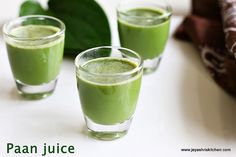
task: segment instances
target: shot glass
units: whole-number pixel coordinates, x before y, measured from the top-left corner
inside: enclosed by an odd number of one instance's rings
[[[158,67],[162,58],[163,52],[165,48],[168,38],[170,22],[171,14],[172,16],[172,11],[171,6],[166,3],[162,0],[124,0],[118,5],[117,10],[118,27],[120,42],[121,46],[135,51],[141,56],[144,61],[144,73],[154,72]]]
[[[63,56],[64,48],[64,42],[65,26],[63,22],[56,18],[48,16],[38,15],[34,15],[30,16],[26,16],[17,18],[7,23],[3,27],[3,32],[11,68],[16,84],[18,92],[20,95],[28,99],[40,99],[48,96],[53,93],[55,88],[58,77]]]
[[[81,105],[88,131],[89,135],[100,140],[113,140],[121,137],[125,135],[129,128],[135,111],[140,89],[143,69],[143,62],[140,56],[135,52],[131,50],[119,47],[112,47],[107,46],[103,47],[99,47],[90,49],[83,52],[78,55],[75,60],[76,69],[77,85],[79,93]]]

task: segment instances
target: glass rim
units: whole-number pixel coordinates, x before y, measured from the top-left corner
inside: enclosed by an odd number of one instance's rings
[[[101,46],[97,47],[91,48],[81,52],[81,53],[76,56],[75,61],[76,68],[77,68],[82,71],[88,74],[93,75],[99,77],[115,77],[131,75],[139,71],[143,68],[143,60],[140,55],[136,52],[132,50],[125,48],[117,46]],[[102,74],[98,73],[90,72],[81,65],[79,64],[79,60],[85,53],[90,52],[95,50],[99,50],[100,49],[113,49],[124,50],[129,52],[133,54],[138,58],[139,62],[137,66],[133,69],[129,71],[118,73],[106,74]],[[106,58],[106,57],[100,57],[102,58]],[[111,56],[110,58],[112,58]],[[76,72],[77,74],[77,71]]]
[[[122,11],[121,8],[123,7],[121,7],[123,3],[121,2],[123,1],[120,2],[116,8],[116,10],[118,14],[118,15],[122,15],[128,17],[130,17],[138,19],[156,20],[165,18],[170,16],[174,13],[171,12],[173,11],[171,5],[167,2],[146,1],[144,0],[142,1],[146,3],[151,2],[157,4],[164,4],[165,8],[164,10],[166,11],[165,13],[160,16],[148,17],[139,16],[135,15],[131,15],[126,12],[127,11]],[[127,4],[129,4],[132,2],[127,2]],[[148,7],[144,7],[142,8],[146,8]],[[138,6],[137,8],[139,8]]]
[[[28,15],[26,16],[18,17],[9,21],[3,25],[3,32],[5,36],[6,34],[6,36],[11,38],[15,40],[30,41],[34,40],[35,41],[40,40],[51,39],[63,34],[65,31],[66,27],[64,23],[60,20],[59,19],[52,16],[42,15]],[[7,28],[10,24],[17,23],[15,22],[22,21],[27,19],[31,19],[36,18],[40,19],[41,18],[53,20],[59,23],[60,27],[60,31],[57,32],[51,35],[50,35],[43,37],[29,38],[31,37],[19,37],[11,34]]]

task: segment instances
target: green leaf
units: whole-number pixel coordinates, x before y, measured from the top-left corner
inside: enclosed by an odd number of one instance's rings
[[[78,50],[81,51],[90,48],[98,46],[107,45],[111,45],[111,36],[109,24],[106,15],[101,7],[93,0],[49,0],[49,9],[54,13],[56,17],[60,19],[65,23],[67,32],[66,30],[65,48],[68,49]]]
[[[20,12],[19,14],[20,16],[31,15],[37,15],[35,14],[42,15],[46,15],[49,13],[45,10],[44,10],[40,4],[41,3],[39,3],[35,0],[28,0],[26,1],[22,4],[20,8]]]

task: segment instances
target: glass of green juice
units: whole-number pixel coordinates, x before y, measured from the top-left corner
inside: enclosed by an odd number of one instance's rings
[[[140,89],[143,69],[143,62],[140,56],[135,52],[126,48],[116,47],[104,46],[87,50],[78,55],[75,60],[76,69],[77,85],[79,93],[81,105],[89,135],[100,140],[113,140],[121,137],[125,135],[129,128],[135,111]]]
[[[3,27],[4,39],[6,43],[7,52],[12,72],[15,79],[16,84],[17,88],[19,94],[26,98],[31,99],[39,99],[44,98],[52,94],[55,88],[58,77],[63,56],[64,49],[64,45],[65,27],[64,23],[58,19],[53,17],[40,15],[34,15],[30,16],[26,16],[17,18],[7,23]]]
[[[170,20],[172,13],[171,6],[167,4],[164,0],[124,0],[120,2],[117,8],[118,29],[119,33],[120,43],[122,47],[128,48],[133,50],[140,54],[144,61],[144,73],[154,72],[158,67],[160,63],[168,38],[170,24]]]

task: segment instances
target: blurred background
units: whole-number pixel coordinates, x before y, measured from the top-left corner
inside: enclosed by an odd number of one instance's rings
[[[112,30],[112,44],[115,45],[119,44],[118,34],[117,30],[116,17],[116,8],[120,0],[94,0],[97,1],[104,10],[106,13],[109,20],[110,25]],[[0,29],[1,29],[4,23],[18,16],[19,16],[19,12],[20,6],[25,0],[11,0],[3,1],[4,0],[0,1]],[[186,15],[190,13],[191,9],[191,0],[165,0],[169,3],[170,3],[173,8],[173,11],[174,15]],[[47,4],[48,0],[36,0],[41,3],[44,8],[47,8]],[[0,31],[0,39],[2,33]]]
[[[19,7],[22,2],[24,2],[24,0],[7,0],[3,1],[3,0],[0,3],[0,19],[1,21],[4,20],[17,16],[19,11]],[[172,5],[174,12],[174,14],[178,14],[183,15],[189,13],[191,8],[191,0],[166,0]],[[99,3],[106,9],[114,9],[114,7],[118,4],[120,0],[95,0]],[[48,6],[47,5],[47,1],[49,0],[39,0],[37,1],[41,2],[44,7]]]

